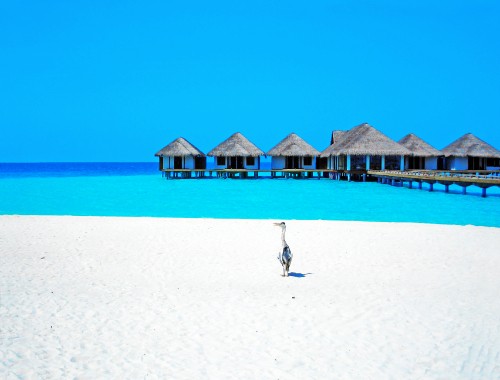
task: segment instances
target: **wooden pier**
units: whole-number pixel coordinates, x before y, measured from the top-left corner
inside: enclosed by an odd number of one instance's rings
[[[481,196],[486,198],[486,190],[493,186],[500,186],[500,170],[490,171],[432,171],[428,170],[414,171],[380,171],[370,170],[367,174],[372,177],[377,178],[378,183],[389,184],[395,186],[403,186],[406,181],[410,189],[413,188],[414,182],[421,190],[423,182],[429,185],[429,191],[433,191],[436,183],[443,185],[445,188],[445,192],[449,192],[449,186],[454,184],[462,187],[462,193],[466,195],[467,187],[473,185],[481,188]]]
[[[340,180],[342,179],[351,180],[351,177],[362,178],[366,178],[366,170],[349,171],[343,170],[317,169],[262,169],[256,170],[252,169],[248,170],[244,169],[161,169],[162,176],[168,179],[205,178],[240,178],[240,179],[275,178],[319,179],[326,178]]]

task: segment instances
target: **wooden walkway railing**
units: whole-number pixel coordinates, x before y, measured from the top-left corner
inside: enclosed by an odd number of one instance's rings
[[[466,187],[473,185],[482,188],[482,196],[486,198],[486,189],[493,186],[500,186],[500,171],[493,170],[475,171],[443,171],[435,170],[389,171],[378,171],[370,170],[367,174],[372,177],[375,177],[379,183],[384,183],[394,185],[402,185],[407,181],[409,188],[413,188],[413,183],[416,183],[421,190],[423,182],[429,185],[429,191],[433,191],[434,184],[438,183],[445,186],[445,192],[449,192],[449,186],[454,184],[462,187],[462,193],[466,195]]]

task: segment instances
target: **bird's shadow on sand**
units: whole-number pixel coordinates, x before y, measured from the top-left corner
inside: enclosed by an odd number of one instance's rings
[[[303,278],[307,276],[313,274],[311,273],[304,273],[290,272],[289,275],[289,277]]]

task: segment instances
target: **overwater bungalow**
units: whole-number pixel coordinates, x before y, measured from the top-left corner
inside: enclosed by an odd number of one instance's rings
[[[405,169],[417,169],[434,170],[438,169],[438,157],[443,156],[443,153],[432,146],[414,134],[410,133],[402,138],[399,143],[411,151],[411,156],[406,156],[405,163]]]
[[[321,157],[328,157],[328,169],[337,170],[344,170],[350,172],[354,171],[395,169],[404,171],[405,163],[404,157],[412,153],[405,147],[391,139],[367,123],[364,123],[344,132],[335,130],[332,134],[333,143],[321,153]]]
[[[443,147],[442,151],[446,158],[446,169],[451,170],[500,170],[500,151],[489,144],[470,133],[467,133],[444,148]]]
[[[295,133],[291,133],[265,154],[271,157],[271,167],[273,170],[294,169],[299,169],[312,170],[316,169],[316,159],[320,154],[320,152],[305,141]]]
[[[264,152],[256,146],[245,137],[241,133],[237,132],[211,150],[207,155],[215,158],[214,163],[214,169],[232,169],[255,170],[260,170],[260,156],[264,156]]]
[[[159,170],[174,169],[179,170],[183,169],[187,170],[198,169],[206,169],[206,158],[205,154],[185,139],[180,137],[170,143],[155,154],[156,157],[159,157]]]

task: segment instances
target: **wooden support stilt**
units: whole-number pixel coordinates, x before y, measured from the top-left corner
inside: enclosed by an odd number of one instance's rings
[[[486,196],[486,187],[483,187],[482,190],[481,197],[485,198]]]

